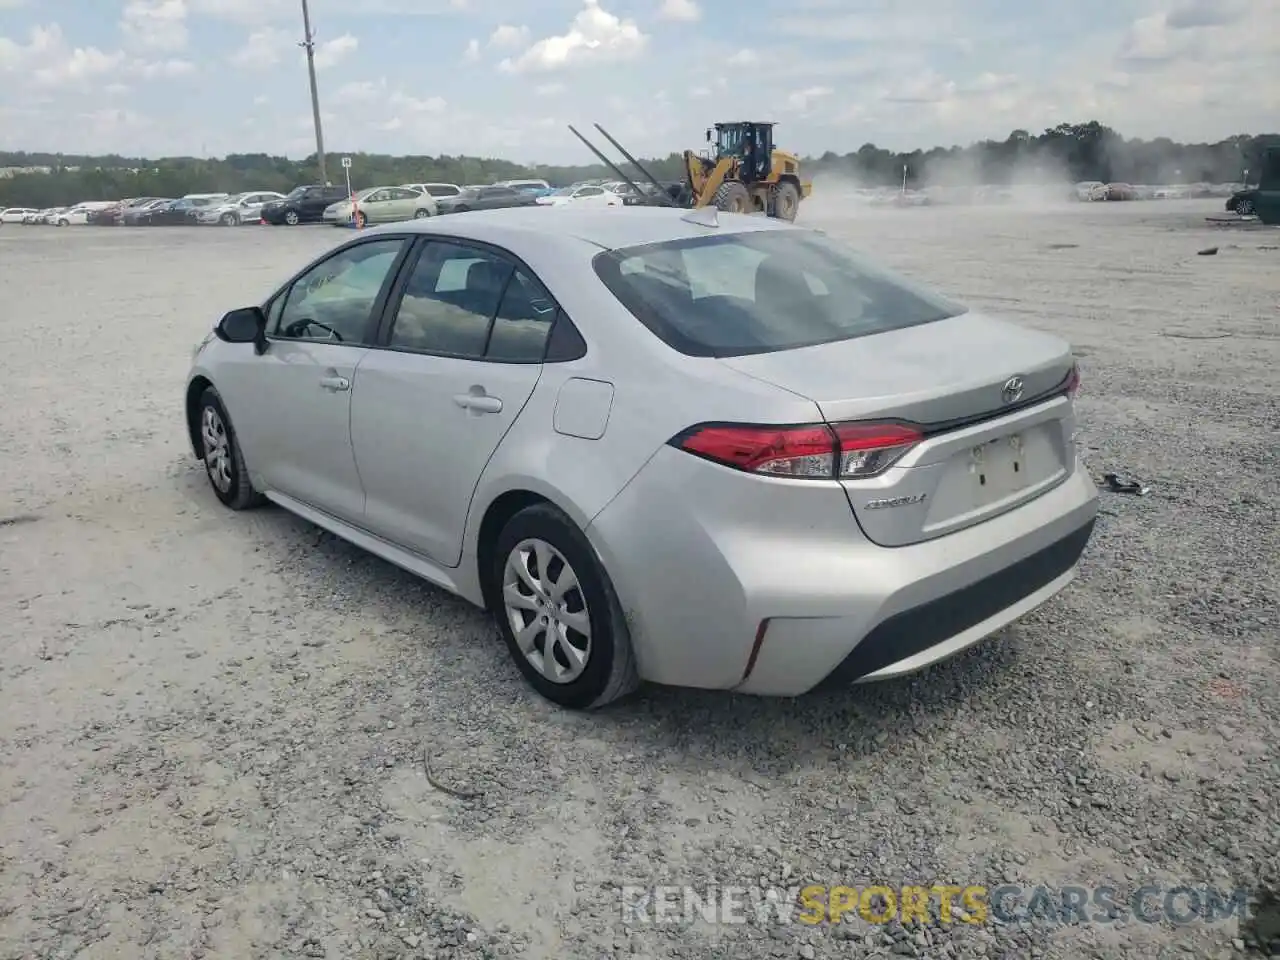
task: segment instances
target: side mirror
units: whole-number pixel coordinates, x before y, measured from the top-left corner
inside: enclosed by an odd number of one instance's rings
[[[234,343],[253,343],[258,354],[265,352],[267,345],[265,334],[267,318],[261,307],[254,306],[233,310],[224,315],[215,329],[216,335],[225,342]]]

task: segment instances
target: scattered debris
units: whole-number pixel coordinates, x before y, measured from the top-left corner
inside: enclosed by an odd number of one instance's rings
[[[1230,338],[1234,335],[1229,332],[1213,334],[1189,334],[1166,331],[1162,331],[1160,335],[1169,338],[1193,340],[1213,340]]]
[[[1071,243],[1052,243],[1047,245],[1047,249],[1054,250],[1075,249],[1079,247],[1079,244]]]
[[[1144,496],[1149,492],[1149,488],[1136,480],[1124,478],[1114,473],[1108,473],[1103,476],[1103,483],[1108,492]]]
[[[1216,246],[1199,250],[1197,255],[1204,256],[1210,256],[1217,255],[1219,248]]]
[[[0,517],[0,527],[16,525],[35,522],[41,519],[38,515],[30,514],[25,514],[6,517]]]
[[[423,761],[425,774],[429,784],[437,790],[461,799],[476,799],[484,796],[484,791],[464,791],[452,788],[437,781],[433,774],[430,758],[429,751],[424,748]]]

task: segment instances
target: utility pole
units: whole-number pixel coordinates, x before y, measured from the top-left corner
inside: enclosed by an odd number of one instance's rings
[[[305,35],[305,39],[299,45],[305,49],[308,67],[319,173],[321,184],[328,184],[320,107],[314,58],[314,34],[311,27],[307,0],[301,0]]]

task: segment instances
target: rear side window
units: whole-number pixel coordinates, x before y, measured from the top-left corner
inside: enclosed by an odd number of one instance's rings
[[[434,197],[448,197],[457,196],[460,192],[458,187],[446,185],[427,185],[426,190],[428,194]]]
[[[962,314],[967,309],[864,260],[860,255],[816,232],[801,230],[770,230],[693,238],[603,252],[593,259],[594,270],[607,287],[644,325],[670,346],[687,355],[724,357],[786,350],[849,339],[930,322]]]

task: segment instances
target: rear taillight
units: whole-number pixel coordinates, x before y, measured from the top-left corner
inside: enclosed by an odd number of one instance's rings
[[[1078,365],[1073,365],[1065,383],[1065,390],[1068,395],[1073,398],[1077,395],[1080,387],[1081,379]]]
[[[888,468],[922,438],[921,430],[912,426],[895,423],[852,422],[833,425],[770,426],[764,425],[712,424],[693,427],[674,438],[671,443],[681,449],[714,462],[747,472],[779,477],[803,479],[855,479],[873,476]]]

